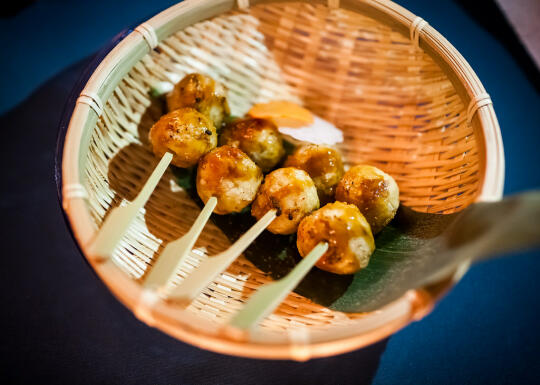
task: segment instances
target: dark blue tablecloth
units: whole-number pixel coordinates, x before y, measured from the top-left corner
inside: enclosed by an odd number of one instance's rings
[[[0,19],[2,59],[0,63],[0,126],[4,135],[1,159],[4,180],[0,202],[2,246],[1,291],[2,310],[1,375],[8,383],[169,384],[243,383],[340,384],[358,383],[443,384],[494,383],[534,384],[540,372],[540,334],[539,330],[540,256],[538,252],[523,253],[475,266],[430,315],[379,344],[345,355],[303,363],[258,361],[225,356],[203,351],[175,340],[139,322],[113,298],[80,256],[66,228],[56,197],[53,175],[53,162],[56,131],[67,97],[89,60],[89,56],[124,28],[142,20],[173,3],[169,1],[99,1],[71,2],[43,0],[32,4],[15,15]],[[525,76],[519,64],[503,46],[453,2],[448,0],[430,1],[401,1],[405,7],[427,20],[450,40],[472,65],[492,97],[502,130],[507,162],[505,194],[540,187],[540,95]]]

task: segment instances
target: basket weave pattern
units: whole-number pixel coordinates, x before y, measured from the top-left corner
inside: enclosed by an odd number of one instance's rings
[[[148,96],[151,86],[160,81],[170,81],[170,74],[184,75],[190,72],[202,72],[227,85],[232,114],[243,115],[253,103],[279,99],[300,102],[316,114],[332,122],[344,131],[345,141],[341,149],[348,162],[373,164],[392,174],[400,186],[402,203],[422,211],[447,213],[461,209],[473,201],[479,191],[479,165],[477,143],[472,129],[466,122],[466,109],[448,78],[429,56],[412,44],[409,39],[375,20],[349,11],[301,3],[278,3],[253,6],[244,11],[233,11],[189,27],[169,37],[132,69],[107,101],[91,139],[85,170],[90,211],[98,227],[111,208],[133,199],[157,162],[148,143],[148,130],[164,111],[162,103]],[[189,229],[200,209],[175,182],[169,170],[115,252],[114,261],[135,279],[142,277],[166,243],[179,237]],[[258,286],[270,280],[242,256],[188,307],[191,312],[220,324],[225,323]],[[342,314],[315,304],[294,293],[261,326],[275,330],[292,330],[307,326],[324,329],[337,325],[354,324],[363,314]],[[178,282],[205,258],[226,248],[230,243],[217,227],[209,222],[178,277]]]

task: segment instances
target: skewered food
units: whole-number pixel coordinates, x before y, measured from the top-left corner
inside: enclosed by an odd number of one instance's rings
[[[223,87],[207,76],[195,73],[185,76],[166,98],[170,112],[162,117],[151,129],[150,138],[156,155],[161,156],[168,151],[174,153],[172,164],[186,168],[197,164],[196,191],[205,204],[213,197],[218,198],[214,213],[228,214],[242,211],[251,204],[251,215],[260,220],[271,210],[276,210],[276,218],[266,227],[271,233],[287,235],[298,231],[296,243],[301,256],[306,256],[319,242],[328,242],[329,248],[316,264],[319,268],[338,274],[352,274],[367,266],[375,247],[373,235],[382,230],[395,215],[399,204],[399,188],[391,176],[372,166],[356,165],[345,174],[341,154],[327,143],[336,143],[344,140],[341,131],[295,103],[279,101],[255,105],[249,112],[247,117],[236,119],[225,126],[218,139],[217,130],[230,112]],[[294,145],[301,145],[285,160],[283,168],[275,169],[282,161],[285,151],[282,134],[286,135]],[[320,209],[321,202],[327,205]],[[264,179],[263,172],[269,172]],[[221,147],[216,148],[218,140]]]
[[[320,241],[329,243],[329,248],[315,265],[321,269],[338,274],[352,274],[367,266],[371,255],[375,248],[374,239],[369,224],[356,206],[340,202],[334,202],[326,205],[303,219],[299,225],[297,237],[297,245],[300,256],[305,257]]]
[[[316,187],[321,204],[329,202],[333,199],[336,186],[342,177],[344,172],[343,165],[340,153],[336,150],[330,147],[313,145],[307,145],[298,148],[293,154],[288,157],[285,163],[285,167],[295,167],[306,171],[312,179]]]
[[[213,122],[216,128],[219,130],[225,117],[230,114],[229,106],[226,97],[225,88],[219,83],[215,81],[210,77],[196,73],[192,73],[185,76],[180,82],[175,85],[173,89],[167,96],[167,106],[170,111],[185,107],[191,107],[208,116]]]
[[[168,150],[174,154],[172,164],[179,167],[186,168],[195,165],[202,156],[217,146],[217,134],[213,123],[209,118],[192,108],[181,108],[168,113],[160,118],[152,127],[150,131],[149,136],[155,155],[161,158]]]
[[[227,125],[221,134],[219,140],[220,145],[230,145],[239,148],[243,151],[264,171],[269,171],[276,166],[285,154],[282,139],[276,127],[270,120],[254,118],[246,118],[244,119],[239,119]]]
[[[199,196],[205,204],[211,196],[215,196],[218,202],[214,212],[218,214],[227,214],[240,211],[252,202],[263,179],[262,173],[260,169],[247,155],[237,148],[229,146],[223,146],[215,149],[206,155],[200,160],[197,171],[196,186]]]
[[[277,218],[268,226],[268,230],[277,234],[293,234],[297,229],[298,225],[303,218],[314,210],[319,209],[319,201],[316,188],[312,180],[306,172],[302,170],[290,167],[277,169],[266,176],[252,205],[251,214],[258,219],[259,219],[271,209],[277,209]]]
[[[386,173],[375,167],[367,165],[357,165],[348,170],[338,184],[335,196],[336,200],[353,204],[357,206],[362,214],[365,216],[371,227],[372,232],[375,234],[382,230],[391,220],[395,215],[399,206],[399,191],[398,186],[394,179]]]

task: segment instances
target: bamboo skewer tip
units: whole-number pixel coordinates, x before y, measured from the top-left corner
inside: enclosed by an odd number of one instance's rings
[[[264,285],[251,297],[240,311],[231,320],[230,325],[237,328],[246,330],[255,327],[259,321],[271,313],[298,284],[328,249],[328,243],[322,242],[314,247],[295,267],[295,268],[284,277],[279,280]]]

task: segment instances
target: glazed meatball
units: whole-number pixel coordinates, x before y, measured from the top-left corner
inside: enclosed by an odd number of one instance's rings
[[[375,167],[366,165],[357,165],[348,170],[339,183],[337,187],[335,196],[336,200],[353,204],[357,206],[361,212],[366,218],[371,227],[372,232],[375,234],[382,230],[394,217],[399,206],[399,192],[398,185],[392,177],[379,169]]]
[[[281,136],[276,127],[270,120],[254,118],[237,119],[227,126],[220,135],[219,141],[220,145],[227,144],[239,148],[243,151],[265,172],[269,171],[275,167],[283,157],[285,153]]]
[[[206,203],[210,197],[215,196],[218,202],[214,212],[218,214],[227,214],[240,211],[252,202],[263,179],[262,173],[259,167],[244,153],[239,149],[229,146],[223,146],[215,149],[203,157],[199,163],[197,171],[196,186],[198,194],[202,201]]]
[[[220,128],[225,117],[229,115],[230,111],[226,96],[225,89],[220,83],[216,82],[211,78],[197,73],[192,73],[184,77],[180,82],[176,84],[171,92],[167,96],[167,104],[170,111],[185,107],[191,107],[204,114],[212,120],[216,128]]]
[[[339,274],[352,274],[367,266],[371,255],[375,248],[374,239],[368,222],[355,205],[348,204],[341,202],[334,202],[326,205],[303,219],[298,227],[297,245],[300,255],[304,257],[320,242],[328,242],[329,248],[316,264],[320,269]]]
[[[285,167],[295,167],[303,170],[307,172],[313,180],[317,190],[321,204],[329,202],[333,199],[336,186],[342,177],[344,172],[342,160],[340,153],[333,148],[322,145],[308,145],[297,148],[293,154],[288,157],[285,163]]]
[[[271,209],[277,209],[277,218],[269,225],[268,230],[276,234],[293,234],[297,229],[298,225],[303,218],[314,210],[319,209],[319,202],[315,185],[309,176],[305,171],[294,168],[280,168],[270,173],[266,176],[252,205],[251,214],[258,219],[259,219]]]
[[[150,131],[149,136],[153,148],[153,152],[160,158],[168,151],[173,153],[173,157],[172,164],[179,167],[186,168],[195,165],[203,155],[217,146],[217,135],[216,130],[212,122],[209,118],[192,108],[183,108],[171,112],[161,117],[152,127]]]

